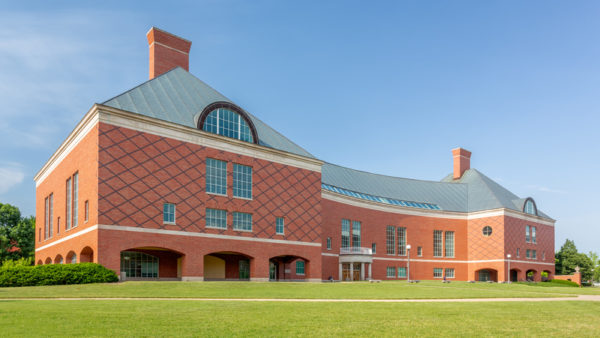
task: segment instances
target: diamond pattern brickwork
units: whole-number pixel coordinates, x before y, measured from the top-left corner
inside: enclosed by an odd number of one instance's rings
[[[321,173],[214,149],[107,124],[101,122],[99,137],[99,223],[148,228],[210,233],[300,241],[319,242],[321,229]],[[227,196],[207,194],[205,190],[205,161],[207,157],[228,161]],[[233,162],[253,167],[253,200],[233,198]],[[205,228],[205,207],[228,210],[227,230]],[[253,213],[253,232],[232,231],[233,211]],[[165,202],[176,204],[176,225],[163,224],[162,207]],[[275,235],[275,217],[285,217],[285,235]]]
[[[502,216],[496,216],[498,217],[493,217],[474,219],[468,220],[468,256],[469,260],[478,260],[501,259],[503,258],[504,250],[504,221]],[[482,230],[486,226],[492,227],[492,234],[488,237],[484,236]]]
[[[505,217],[505,218],[505,241],[506,253],[510,253],[514,259],[523,260],[528,260],[526,257],[526,249],[537,250],[537,260],[531,260],[532,263],[539,262],[554,263],[554,230],[552,226],[535,223],[512,217]],[[527,243],[525,232],[526,225],[536,226],[536,243]],[[520,248],[520,257],[516,257],[516,249]]]

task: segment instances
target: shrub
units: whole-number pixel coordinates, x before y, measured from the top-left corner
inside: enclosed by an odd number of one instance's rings
[[[34,258],[31,257],[27,258],[22,258],[15,260],[5,260],[2,264],[1,268],[5,268],[21,266],[32,266],[33,264],[33,259]]]
[[[77,284],[117,282],[118,278],[115,272],[95,263],[80,263],[78,264],[58,264],[31,266],[24,266],[4,267],[0,268],[0,287],[34,286],[41,285],[54,285]]]

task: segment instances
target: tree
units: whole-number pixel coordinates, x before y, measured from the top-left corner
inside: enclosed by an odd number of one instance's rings
[[[26,217],[22,217],[20,210],[16,207],[9,204],[4,204],[0,203],[0,264],[6,260],[16,260],[22,258],[29,258],[34,256],[35,224],[35,218],[32,216]]]
[[[579,267],[582,276],[582,280],[591,280],[593,276],[593,264],[591,259],[586,255],[577,251],[574,241],[567,239],[565,243],[555,257],[556,259],[556,273],[560,275],[569,275],[574,273],[576,267]]]
[[[600,259],[597,253],[595,252],[589,251],[588,255],[592,263],[593,269],[593,280],[597,282],[600,281]]]

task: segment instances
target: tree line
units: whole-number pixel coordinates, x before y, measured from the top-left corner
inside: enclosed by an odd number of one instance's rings
[[[33,263],[34,255],[35,227],[35,218],[31,216],[24,217],[18,208],[9,204],[4,204],[0,203],[0,266],[9,261],[15,261],[21,259],[25,259]]]

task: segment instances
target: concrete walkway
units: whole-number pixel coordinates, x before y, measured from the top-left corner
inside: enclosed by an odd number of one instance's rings
[[[225,301],[248,302],[358,302],[381,303],[418,303],[441,302],[536,302],[559,301],[600,301],[600,295],[581,295],[574,297],[538,298],[478,298],[444,299],[282,299],[224,298],[0,298],[0,302],[10,300],[25,300],[48,301],[52,300],[67,301],[103,300],[108,301],[121,301],[125,300],[138,301]]]

